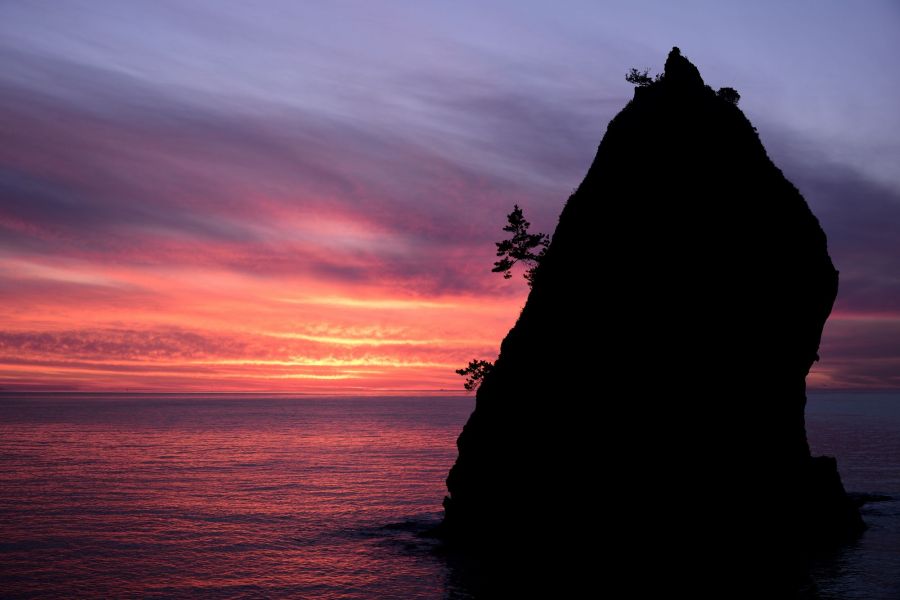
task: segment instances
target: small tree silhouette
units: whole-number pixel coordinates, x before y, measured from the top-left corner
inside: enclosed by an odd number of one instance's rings
[[[640,87],[645,87],[650,85],[654,80],[649,75],[649,69],[645,69],[643,72],[635,68],[631,68],[629,72],[626,75],[626,81]]]
[[[736,89],[729,87],[721,87],[717,92],[717,96],[718,96],[735,105],[739,104],[740,95]]]
[[[531,287],[535,272],[549,245],[550,241],[549,235],[542,233],[529,233],[530,224],[524,217],[523,211],[518,205],[514,205],[513,211],[507,215],[508,224],[502,230],[512,234],[512,238],[496,243],[497,249],[496,255],[501,258],[495,262],[492,272],[503,273],[504,279],[512,278],[511,269],[518,261],[530,266],[524,273],[524,277]]]
[[[473,391],[477,389],[486,375],[491,371],[494,365],[490,361],[474,359],[469,362],[467,367],[463,369],[458,369],[454,372],[466,378],[464,386],[467,391]]]

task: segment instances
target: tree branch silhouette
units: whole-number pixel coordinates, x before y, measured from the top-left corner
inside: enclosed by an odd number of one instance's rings
[[[529,233],[530,223],[524,217],[523,211],[518,205],[514,205],[513,211],[507,215],[507,225],[503,227],[504,231],[513,234],[510,238],[496,243],[497,249],[496,255],[501,258],[494,263],[493,272],[503,273],[504,278],[509,280],[512,276],[511,269],[515,264],[520,262],[529,266],[523,276],[531,287],[536,270],[550,243],[550,235],[542,233]]]

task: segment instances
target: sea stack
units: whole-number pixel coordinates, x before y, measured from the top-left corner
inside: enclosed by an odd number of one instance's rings
[[[769,158],[755,130],[730,95],[706,86],[697,68],[674,47],[659,78],[636,87],[634,97],[609,124],[588,174],[567,202],[518,321],[502,342],[500,356],[478,391],[476,407],[458,439],[459,456],[448,477],[443,532],[452,544],[513,563],[527,556],[529,564],[590,564],[580,582],[597,581],[598,587],[642,576],[645,586],[706,591],[733,578],[735,586],[795,577],[809,552],[858,533],[863,523],[844,491],[833,459],[811,457],[804,426],[805,378],[816,359],[822,332],[838,290],[838,275],[827,252],[826,236],[801,195]]]

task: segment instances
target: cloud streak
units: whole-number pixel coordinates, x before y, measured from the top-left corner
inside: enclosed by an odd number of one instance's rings
[[[514,203],[523,206],[538,230],[551,231],[565,199],[586,172],[608,120],[629,99],[622,61],[650,55],[644,42],[587,34],[582,22],[549,20],[537,9],[510,12],[499,22],[462,3],[451,14],[433,6],[401,6],[380,10],[273,2],[268,13],[252,12],[240,3],[194,3],[190,9],[162,2],[134,4],[129,10],[76,3],[49,12],[36,5],[0,6],[0,212],[0,386],[8,388],[334,390],[336,381],[349,390],[458,388],[453,369],[475,357],[492,359],[528,291],[521,280],[505,281],[489,272],[504,217]],[[820,217],[841,275],[841,292],[812,382],[829,387],[895,387],[898,353],[892,341],[900,295],[900,191],[860,168],[864,155],[841,162],[814,149],[819,140],[792,134],[774,111],[762,130],[770,151]],[[633,22],[632,9],[612,6],[603,18]],[[750,106],[769,89],[751,86],[740,91]]]

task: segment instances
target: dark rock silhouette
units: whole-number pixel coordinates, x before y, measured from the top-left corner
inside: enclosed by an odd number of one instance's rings
[[[770,161],[754,128],[738,107],[704,84],[700,71],[673,48],[661,79],[635,90],[634,99],[611,121],[586,177],[568,201],[519,320],[503,341],[499,358],[478,391],[476,407],[458,440],[459,456],[449,475],[442,533],[452,544],[510,568],[509,579],[560,578],[583,589],[638,581],[640,590],[691,590],[697,595],[732,597],[800,580],[808,552],[858,534],[863,526],[855,505],[845,494],[833,458],[811,458],[804,430],[805,378],[817,355],[822,330],[837,293],[838,277],[827,252],[825,235],[799,192]]]

